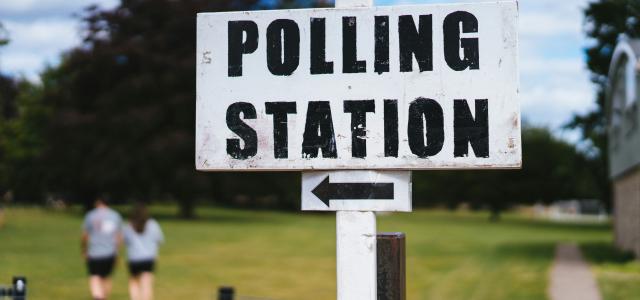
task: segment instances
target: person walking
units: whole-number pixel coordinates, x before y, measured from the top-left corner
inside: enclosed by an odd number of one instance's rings
[[[112,288],[112,283],[110,277],[113,271],[117,256],[118,249],[121,243],[122,237],[121,231],[122,223],[122,218],[117,212],[109,208],[106,197],[101,196],[96,198],[93,209],[86,214],[83,224],[83,231],[81,239],[81,247],[82,253],[87,265],[89,276],[89,285],[92,299],[97,300],[106,300],[110,295]]]
[[[134,208],[130,216],[129,221],[123,228],[124,240],[127,249],[128,265],[130,274],[129,285],[129,291],[131,300],[153,300],[153,283],[155,266],[158,255],[159,244],[164,243],[164,235],[158,223],[153,219],[149,217],[148,211],[145,205],[138,203]]]

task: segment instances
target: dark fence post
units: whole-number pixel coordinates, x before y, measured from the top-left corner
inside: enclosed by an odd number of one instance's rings
[[[406,300],[406,280],[405,247],[405,233],[395,232],[397,233],[377,233],[377,300]]]
[[[219,289],[218,300],[233,300],[234,298],[234,291],[233,287],[220,287]]]
[[[17,277],[13,277],[13,300],[26,300],[27,290],[27,282],[25,277],[21,276],[15,276]]]

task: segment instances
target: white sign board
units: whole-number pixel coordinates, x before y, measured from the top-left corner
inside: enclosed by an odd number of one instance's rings
[[[209,13],[199,14],[197,28],[197,89],[196,168],[205,171],[228,170],[281,170],[388,169],[394,170],[487,168],[518,168],[521,164],[520,113],[518,96],[517,43],[517,5],[515,1],[489,3],[405,6],[343,9],[320,9]]]
[[[362,170],[360,171],[304,172],[302,180],[302,210],[319,211],[336,211],[341,210],[364,211],[400,211],[411,212],[411,172],[403,171],[390,171],[382,172]]]

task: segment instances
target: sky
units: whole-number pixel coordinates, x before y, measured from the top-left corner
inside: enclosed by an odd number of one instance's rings
[[[528,123],[553,129],[556,135],[572,140],[578,139],[575,132],[561,130],[562,126],[576,113],[585,113],[595,108],[594,92],[584,60],[584,49],[588,42],[582,30],[583,18],[582,11],[590,0],[520,0],[519,4],[520,14],[520,92],[523,120]],[[86,5],[97,4],[103,8],[112,8],[119,4],[119,0],[0,0],[0,20],[10,33],[11,43],[7,46],[0,49],[0,70],[11,74],[24,76],[37,82],[39,72],[47,65],[56,65],[62,52],[79,44],[80,21],[77,16]],[[422,4],[433,3],[480,2],[475,0],[374,0],[376,5]]]
[[[119,4],[119,0],[0,0],[0,20],[8,31],[11,40],[9,45],[0,49],[0,71],[16,75],[22,75],[32,80],[37,80],[39,72],[48,64],[53,65],[59,62],[61,53],[80,43],[80,20],[77,16],[86,7],[93,4],[97,4],[104,8],[112,8]]]

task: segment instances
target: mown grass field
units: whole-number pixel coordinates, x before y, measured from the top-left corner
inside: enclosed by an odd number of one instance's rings
[[[606,299],[640,299],[640,265],[612,250],[610,226],[563,224],[531,220],[521,216],[507,215],[501,222],[491,223],[484,213],[418,211],[413,213],[378,216],[379,231],[404,231],[407,235],[407,279],[409,300],[427,299],[466,300],[546,299],[547,279],[555,244],[562,241],[572,241],[580,244],[590,259]],[[218,285],[233,285],[240,295],[257,297],[261,299],[318,300],[335,299],[335,219],[334,214],[290,213],[204,208],[198,211],[199,219],[187,221],[174,218],[175,212],[172,207],[155,207],[153,211],[165,232],[168,242],[162,247],[156,283],[157,299],[213,299]],[[30,299],[88,299],[84,265],[79,253],[80,214],[76,212],[55,212],[34,208],[14,208],[6,211],[5,227],[0,230],[0,284],[9,284],[12,275],[22,274],[28,276]],[[115,287],[113,299],[127,299],[125,264],[121,258],[114,277]]]

